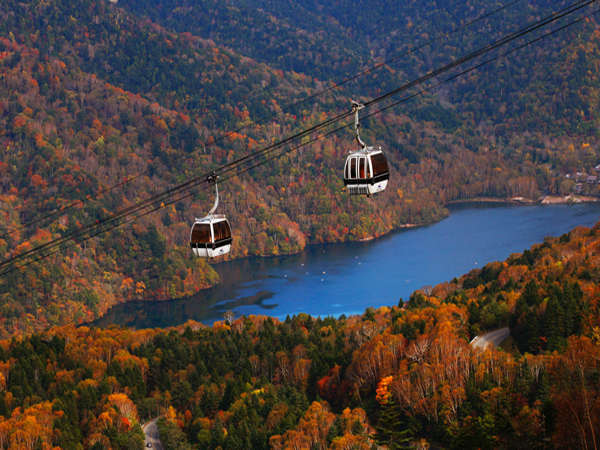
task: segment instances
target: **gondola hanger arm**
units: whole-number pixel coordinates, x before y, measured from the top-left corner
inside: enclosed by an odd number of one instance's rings
[[[359,118],[359,110],[364,108],[365,106],[362,104],[356,101],[352,100],[352,111],[354,112],[355,116],[355,122],[354,120],[356,137],[357,141],[363,150],[367,147],[366,146],[365,142],[361,139],[359,131],[360,127]]]
[[[217,181],[218,177],[214,171],[207,177],[207,179],[208,183],[213,184],[215,185],[215,189],[216,195],[214,204],[208,214],[209,216],[214,214],[218,206],[219,201],[219,197],[218,186]]]

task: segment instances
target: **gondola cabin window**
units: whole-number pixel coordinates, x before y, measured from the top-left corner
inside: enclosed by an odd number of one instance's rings
[[[359,178],[362,179],[368,178],[366,167],[366,158],[362,157],[359,160]]]
[[[375,172],[375,175],[379,175],[387,171],[387,163],[382,153],[374,156],[375,160],[372,162],[373,166],[373,170],[371,169],[371,165],[367,156],[354,156],[348,159],[348,162],[346,166],[346,178],[354,180],[358,179],[361,180],[366,180],[373,177],[372,173]]]
[[[227,221],[218,222],[213,224],[214,238],[215,242],[218,242],[227,239],[231,238],[231,231],[229,227],[229,223]]]
[[[379,153],[371,156],[371,162],[373,166],[373,171],[375,177],[389,172],[387,161],[383,153]]]
[[[192,237],[191,242],[198,244],[206,244],[211,243],[212,239],[211,237],[210,222],[205,224],[196,224],[193,228],[192,233]]]

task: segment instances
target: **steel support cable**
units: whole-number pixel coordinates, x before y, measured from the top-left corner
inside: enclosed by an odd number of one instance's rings
[[[313,94],[283,106],[282,109],[288,109],[316,98],[323,96],[327,93],[377,70],[386,65],[394,63],[403,57],[413,53],[457,32],[465,29],[514,5],[523,0],[513,0],[491,11],[486,12],[461,26],[457,26],[447,32],[441,32],[436,36],[415,47],[406,50],[400,54],[394,57],[373,65],[362,70],[357,73]],[[92,199],[88,195],[86,199],[79,199],[74,201],[55,210],[50,214],[37,218],[10,230],[5,234],[0,236],[0,238],[5,238],[17,232],[35,225],[41,224],[51,219],[58,217],[79,204],[83,204]],[[127,184],[142,176],[146,172],[142,172],[124,181],[99,191],[95,195],[97,196]],[[226,132],[225,134],[219,137],[210,145],[214,145],[235,133],[248,128],[248,124],[235,130]],[[261,117],[261,119],[274,118],[275,114]],[[205,141],[204,145],[208,145]]]
[[[542,27],[547,25],[595,2],[597,0],[586,0],[572,4],[544,18],[472,52],[401,86],[398,88],[364,103],[365,107],[381,102],[387,98],[400,93],[436,77],[464,63],[483,55]],[[235,166],[245,161],[257,158],[271,151],[280,145],[284,145],[291,141],[305,136],[315,131],[353,115],[352,110],[333,117],[304,131],[298,133],[276,144],[245,156],[229,164]]]
[[[103,226],[96,229],[90,234],[86,233],[76,237],[72,237],[61,242],[56,242],[31,257],[27,259],[22,263],[18,262],[9,265],[3,269],[0,269],[0,276],[2,276],[24,268],[36,262],[38,262],[61,251],[63,246],[71,243],[75,244],[82,243],[95,237],[113,230],[127,224],[134,222],[140,218],[146,216],[166,207],[195,195],[194,191],[188,191],[178,197],[172,198],[166,202],[158,205],[153,205],[152,209],[136,213],[134,217],[128,216],[124,220],[109,224],[111,226]]]
[[[467,61],[483,54],[509,42],[523,35],[592,3],[595,0],[591,0],[565,8],[562,13],[554,13],[550,17],[534,23],[517,32],[512,33],[508,36],[453,62],[401,87],[392,92],[396,93],[400,92],[430,79]],[[147,207],[150,202],[155,202],[174,194],[182,189],[189,189],[205,181],[202,177],[198,177],[146,200],[124,210],[106,219],[97,222],[87,227],[83,227],[76,231],[50,242],[31,249],[1,263],[0,268],[17,259],[22,259],[35,252],[43,249],[57,242],[74,239],[81,235],[86,233],[88,229],[96,229],[105,222],[114,222],[125,216],[136,212],[143,208]],[[254,158],[264,153],[317,130],[351,115],[352,111],[334,117],[272,145],[223,166],[222,168],[233,167],[250,158]],[[381,101],[391,95],[385,94],[370,101],[369,105]]]
[[[67,204],[55,209],[50,213],[46,215],[29,221],[17,227],[11,228],[7,233],[0,235],[0,239],[4,239],[12,235],[17,232],[38,224],[43,223],[49,220],[60,216],[72,208],[80,204],[83,205],[88,201],[92,200],[91,195],[87,195],[85,199],[77,199]],[[128,184],[143,175],[142,173],[127,178],[114,185],[102,188],[94,194],[97,198],[98,197],[106,193]]]
[[[451,81],[478,69],[483,66],[506,56],[563,30],[586,19],[587,18],[600,12],[600,9],[590,14],[579,18],[571,22],[500,54],[486,60],[458,73],[446,78],[434,86],[430,86],[381,108],[366,115],[365,118],[377,115],[388,109],[395,107],[427,92],[437,88],[443,84]],[[236,173],[224,178],[221,182],[224,182],[262,165],[283,155],[315,142],[338,132],[352,125],[352,122],[341,126],[324,134],[315,137],[310,140],[290,149],[283,149],[279,153],[251,166],[244,167]],[[193,196],[194,192],[188,192],[179,197],[175,198],[160,206],[156,206],[152,209],[127,220],[116,224],[108,228],[100,230],[83,237],[78,243],[92,238],[102,233],[107,232],[132,222],[144,216],[177,202]],[[13,266],[1,272],[0,276],[19,270],[27,266],[50,256],[60,251],[60,245],[48,253],[42,254],[22,264]]]
[[[380,114],[385,111],[411,100],[458,78],[476,70],[492,62],[506,57],[511,54],[571,27],[594,15],[598,14],[600,10],[597,10],[587,15],[583,16],[568,23],[517,46],[468,68],[446,78],[434,85],[422,89],[417,92],[402,98],[377,110],[363,116],[363,120]],[[263,165],[284,155],[290,153],[336,133],[352,125],[352,123],[348,123],[311,139],[295,147],[284,149],[278,153],[267,158],[253,165],[244,167],[235,173],[223,178],[221,182],[227,181],[248,171]]]
[[[41,252],[55,245],[60,245],[67,241],[76,240],[83,237],[90,231],[96,235],[106,231],[101,227],[105,224],[110,225],[124,217],[137,213],[159,201],[167,199],[169,195],[174,195],[184,189],[188,190],[206,181],[204,177],[197,177],[164,192],[123,210],[109,217],[56,239],[14,256],[0,263],[0,270],[10,264],[23,259],[37,252]],[[456,61],[461,61],[460,64],[489,52],[545,25],[561,18],[594,2],[596,0],[588,0],[563,9],[561,14],[555,13],[549,18],[543,19],[523,29],[484,47],[468,55],[431,72],[430,73],[391,92],[395,94],[424,82],[459,65]],[[286,139],[223,166],[222,168],[234,167],[256,155],[262,155],[298,138],[299,136],[303,137],[316,130],[337,122],[353,114],[351,111],[325,121]],[[390,92],[368,102],[371,105],[390,97]],[[160,209],[164,206],[158,205],[155,209]],[[212,171],[208,175],[216,172]]]
[[[363,69],[358,72],[306,97],[283,106],[282,109],[288,109],[298,105],[320,97],[348,83],[378,70],[386,65],[392,64],[398,61],[402,58],[424,48],[449,36],[467,28],[508,8],[523,0],[513,0],[491,11],[489,11],[469,21],[462,26],[458,26],[447,32],[440,32],[434,37],[417,46],[408,49],[398,55]],[[220,142],[234,133],[240,132],[249,126],[242,126],[232,131],[228,131],[223,135],[215,139],[215,143]],[[276,117],[272,113],[269,118]],[[264,115],[261,119],[265,119]]]
[[[570,14],[594,3],[597,0],[586,0],[564,8],[559,12],[553,14],[520,30],[512,33],[472,52],[424,75],[402,86],[364,103],[365,107],[378,103],[383,100],[413,87],[435,77],[464,63],[496,49],[525,35],[543,27]]]

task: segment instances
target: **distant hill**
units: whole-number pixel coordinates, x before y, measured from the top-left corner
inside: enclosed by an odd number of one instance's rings
[[[534,3],[526,9],[514,7],[472,29],[473,34],[458,33],[406,57],[360,82],[302,101],[380,58],[392,57],[499,5],[413,2],[399,8],[390,2],[226,3],[63,0],[48,2],[5,0],[0,6],[0,203],[5,219],[0,225],[0,251],[4,258],[104,217],[118,209],[348,109],[350,98],[366,99],[434,67],[549,10],[546,5]],[[576,183],[565,179],[566,172],[591,168],[598,163],[597,122],[598,56],[596,22],[587,22],[506,61],[500,60],[481,72],[364,122],[365,140],[383,145],[391,162],[392,178],[386,193],[374,199],[349,198],[342,190],[341,169],[347,151],[355,146],[350,129],[223,184],[221,209],[232,219],[235,243],[231,257],[293,253],[310,243],[354,240],[380,236],[405,224],[431,223],[446,215],[445,202],[481,196],[535,198],[542,193],[569,193]],[[179,202],[130,226],[84,243],[0,279],[0,335],[9,336],[67,322],[79,323],[101,315],[113,303],[137,299],[163,299],[188,295],[219,280],[208,263],[192,259],[187,244],[190,221],[209,209],[213,193],[200,188],[195,198]],[[24,226],[80,199],[84,200],[52,222]],[[135,179],[118,189],[109,189],[131,177]]]
[[[550,5],[546,2],[493,2],[445,0],[411,1],[401,3],[385,0],[331,2],[316,0],[307,2],[250,0],[239,2],[199,2],[195,0],[120,0],[120,6],[178,32],[191,32],[277,68],[296,71],[321,80],[340,80],[378,62],[387,61],[386,70],[380,70],[347,86],[348,94],[371,96],[406,81],[507,33],[518,29],[533,20],[570,4],[563,1]],[[586,25],[566,31],[537,46],[532,46],[515,57],[492,64],[450,87],[438,99],[438,113],[452,115],[454,109],[473,114],[472,121],[463,116],[459,119],[473,125],[488,120],[514,131],[577,132],[584,135],[592,133],[599,114],[587,87],[599,86],[595,64],[599,56],[596,24],[594,16]],[[424,113],[418,119],[423,120],[435,115]]]

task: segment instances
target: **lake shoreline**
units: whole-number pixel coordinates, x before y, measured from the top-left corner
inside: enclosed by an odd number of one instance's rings
[[[557,204],[570,204],[587,203],[591,203],[600,202],[600,198],[597,197],[578,195],[556,196],[552,195],[546,195],[540,199],[540,204],[544,205]]]
[[[534,205],[538,203],[536,200],[529,199],[522,197],[503,198],[491,197],[476,197],[469,199],[461,199],[453,200],[446,202],[445,206],[448,207],[454,206],[475,204],[508,205]]]
[[[476,205],[495,207],[508,206],[552,206],[564,204],[597,203],[600,199],[592,197],[578,196],[545,196],[535,201],[518,197],[508,199],[488,197],[479,197],[471,199],[450,201],[445,206],[449,212],[435,221],[424,223],[408,223],[400,225],[386,233],[357,240],[342,242],[319,243],[309,244],[301,251],[289,254],[279,255],[250,255],[230,260],[220,261],[210,264],[217,270],[219,266],[237,261],[257,259],[266,261],[283,257],[293,257],[313,248],[317,248],[330,245],[349,244],[371,244],[399,233],[435,225],[453,215],[453,209],[462,207],[476,207]],[[89,326],[105,317],[112,308],[120,305],[129,304],[138,305],[145,304],[174,303],[191,299],[199,295],[204,295],[223,285],[224,281],[221,274],[219,274],[219,281],[212,285],[199,290],[193,294],[174,298],[162,297],[164,298],[150,297],[134,299],[117,302],[93,320],[78,324],[78,326]]]
[[[225,311],[232,310],[236,316],[256,314],[280,317],[302,313],[318,316],[349,315],[362,312],[367,307],[397,304],[399,298],[407,298],[416,290],[426,285],[434,285],[461,275],[476,267],[483,267],[487,262],[504,260],[510,254],[523,251],[548,236],[558,236],[578,226],[593,226],[600,216],[599,203],[573,205],[536,205],[529,208],[501,207],[496,200],[489,208],[471,207],[451,208],[448,219],[428,226],[409,225],[412,234],[395,231],[367,243],[355,242],[310,245],[302,254],[265,258],[255,257],[226,262],[218,269],[222,280],[214,287],[199,291],[196,295],[179,298],[136,300],[116,305],[99,319],[84,325],[106,327],[113,323],[136,328],[170,327],[191,319],[208,325],[221,319]]]
[[[578,204],[581,203],[593,203],[600,202],[600,197],[570,194],[565,196],[555,195],[543,195],[536,200],[518,196],[516,197],[499,198],[493,197],[476,197],[469,199],[461,199],[448,201],[445,205],[447,207],[462,205],[477,204],[495,204],[502,205],[502,204],[519,206],[538,205]]]
[[[476,197],[469,199],[462,199],[452,200],[445,203],[444,207],[450,209],[454,207],[474,205],[496,205],[500,206],[504,205],[519,206],[551,205],[570,204],[593,203],[600,202],[600,197],[569,194],[565,196],[553,195],[545,195],[540,197],[536,200],[519,196],[502,198],[494,197]],[[386,233],[380,235],[363,238],[353,242],[370,242],[397,232],[433,225],[447,218],[450,214],[442,216],[439,220],[422,223],[412,223],[402,224]],[[323,245],[321,244],[308,244],[311,245]]]

